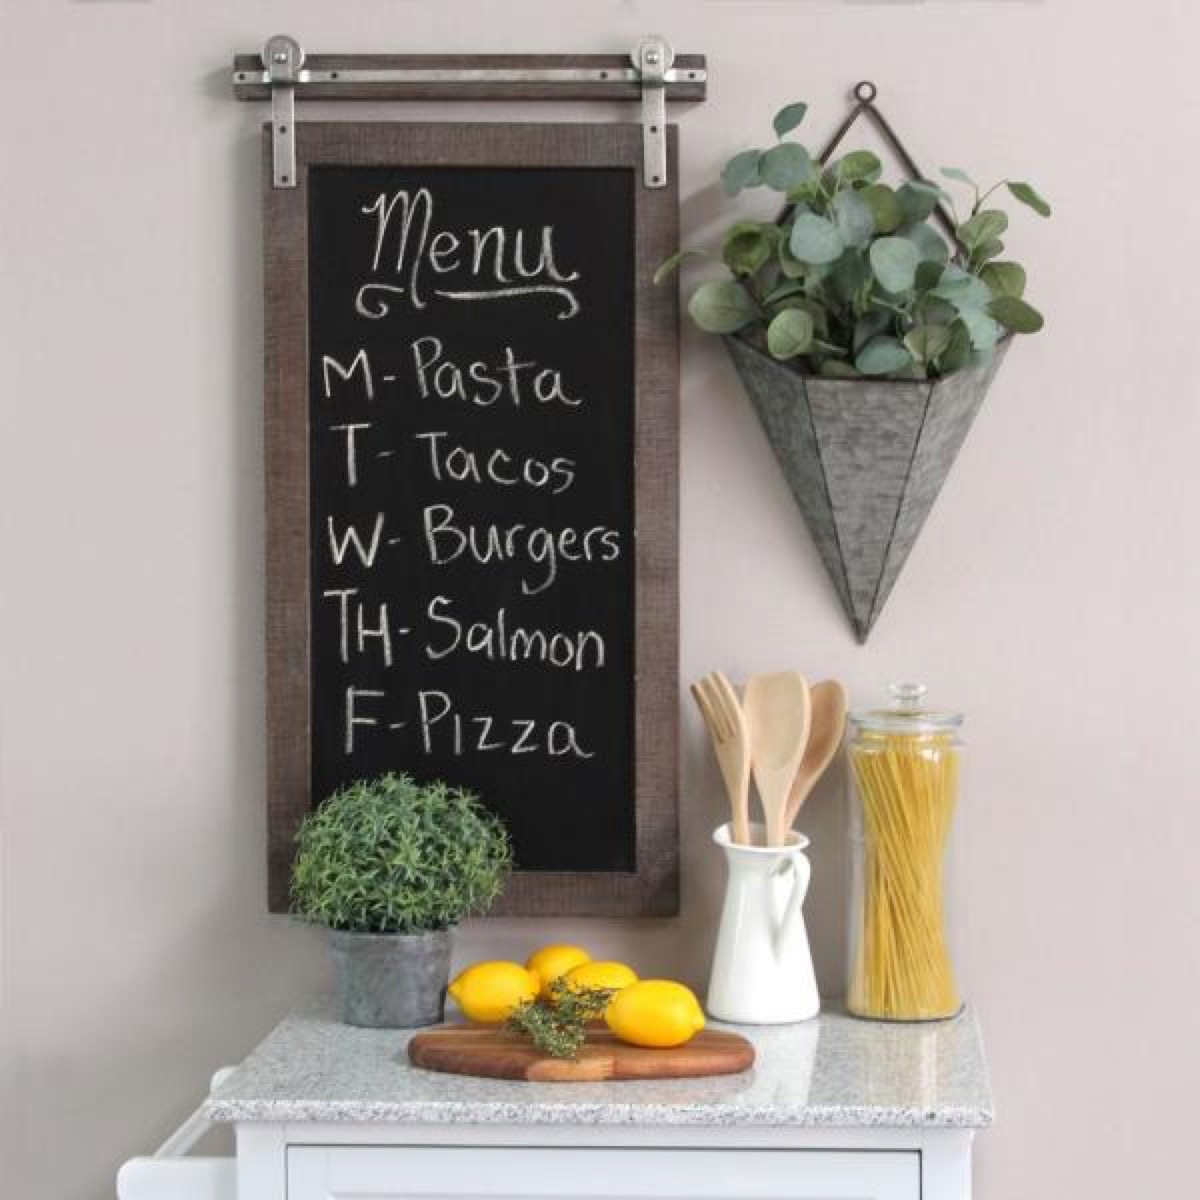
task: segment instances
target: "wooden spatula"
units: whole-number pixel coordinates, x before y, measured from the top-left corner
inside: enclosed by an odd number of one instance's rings
[[[847,699],[845,688],[838,681],[826,680],[811,687],[811,722],[808,743],[790,790],[785,819],[785,830],[792,827],[801,807],[835,755],[843,737],[846,719]]]
[[[741,705],[731,684],[721,672],[712,672],[691,685],[691,690],[708,729],[730,802],[732,839],[735,843],[750,844],[748,799],[750,770],[750,755],[746,725]]]
[[[767,846],[784,845],[787,827],[786,818],[789,793],[808,741],[811,716],[810,691],[804,677],[797,672],[787,671],[753,677],[746,683],[743,706],[750,739],[752,771],[764,812]]]

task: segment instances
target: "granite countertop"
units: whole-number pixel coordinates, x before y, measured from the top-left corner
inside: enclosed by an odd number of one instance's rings
[[[977,1022],[970,1010],[948,1022],[907,1025],[865,1022],[835,1012],[792,1026],[722,1026],[748,1036],[758,1051],[754,1068],[739,1075],[691,1079],[568,1084],[513,1082],[435,1073],[410,1066],[405,1052],[410,1031],[359,1029],[336,1022],[328,999],[310,1002],[284,1020],[211,1095],[203,1110],[210,1120],[280,1122],[392,1122],[428,1124],[723,1126],[928,1127],[981,1127],[992,1123],[992,1100]]]

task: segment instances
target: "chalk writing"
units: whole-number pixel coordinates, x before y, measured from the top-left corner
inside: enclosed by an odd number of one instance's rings
[[[595,189],[626,198],[627,181],[588,171],[499,172],[427,168],[350,168],[315,172],[310,182],[311,524],[314,794],[318,799],[343,782],[390,768],[473,787],[508,821],[522,868],[553,869],[568,840],[584,839],[579,860],[601,869],[633,870],[633,531],[632,233],[619,203],[608,234]]]
[[[544,224],[536,232],[496,225],[459,230],[435,230],[435,200],[430,188],[421,187],[412,192],[406,189],[380,194],[362,208],[363,215],[375,218],[374,248],[370,265],[372,272],[385,270],[404,280],[404,284],[364,283],[358,290],[354,307],[361,316],[376,320],[391,312],[386,296],[404,297],[415,310],[425,309],[431,296],[454,301],[484,301],[549,295],[563,302],[556,318],[563,321],[577,315],[581,306],[571,284],[581,279],[578,271],[561,271],[556,260],[554,225]],[[470,283],[461,286],[464,275]]]

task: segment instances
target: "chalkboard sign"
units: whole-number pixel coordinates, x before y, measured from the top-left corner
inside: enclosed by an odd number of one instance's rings
[[[637,126],[341,123],[298,125],[299,187],[282,193],[266,184],[269,806],[271,907],[284,908],[295,826],[314,804],[348,781],[394,770],[467,787],[506,822],[519,868],[498,911],[524,913],[669,913],[677,907],[677,754],[676,561],[677,317],[672,288],[653,289],[649,276],[677,241],[675,189],[644,188]]]

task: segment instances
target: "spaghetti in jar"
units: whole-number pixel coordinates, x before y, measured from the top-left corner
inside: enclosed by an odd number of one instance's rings
[[[947,943],[943,897],[943,862],[959,794],[961,714],[932,712],[921,708],[925,688],[917,684],[893,685],[891,707],[851,713],[852,737],[848,748],[850,797],[851,879],[847,1004],[850,1013],[866,1018],[903,1021],[943,1020],[959,1013],[962,1003]]]

